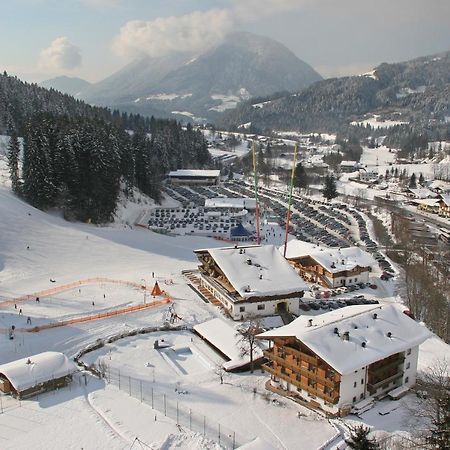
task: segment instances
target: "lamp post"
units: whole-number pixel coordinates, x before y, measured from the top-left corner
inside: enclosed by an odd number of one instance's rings
[[[142,278],[141,281],[145,282],[144,283],[144,305],[146,302],[146,293],[147,291],[146,286],[147,288],[146,280]]]

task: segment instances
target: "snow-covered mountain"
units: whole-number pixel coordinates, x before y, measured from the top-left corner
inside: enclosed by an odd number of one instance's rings
[[[198,55],[185,53],[156,58],[145,57],[132,63],[104,80],[91,86],[82,93],[81,97],[89,102],[123,109],[131,112],[175,114],[198,116],[211,118],[219,112],[232,108],[238,103],[251,97],[271,94],[282,91],[298,91],[322,78],[317,72],[283,45],[269,38],[241,32],[231,34],[221,43]]]
[[[41,86],[48,89],[52,88],[57,90],[65,94],[76,96],[82,91],[88,88],[92,84],[87,81],[77,77],[59,76],[54,78],[46,80],[38,84]]]

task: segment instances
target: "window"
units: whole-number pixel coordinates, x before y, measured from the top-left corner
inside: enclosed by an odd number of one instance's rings
[[[361,393],[360,396],[361,401],[364,397],[364,393]]]
[[[409,381],[409,377],[406,377],[405,379],[405,383],[408,383]]]
[[[406,369],[409,369],[410,367],[410,362],[408,362],[406,366]]]
[[[245,307],[243,306],[241,306],[239,310],[241,312],[245,312]]]
[[[357,382],[355,380],[354,384],[354,388],[358,387],[357,386]]]
[[[357,398],[355,397],[357,396],[353,397],[353,403],[355,403]]]
[[[356,277],[355,279],[355,283],[358,281]]]
[[[257,307],[258,310],[264,310],[265,308],[265,304],[258,304]]]
[[[411,349],[408,349],[407,351],[407,355],[411,355]]]
[[[365,384],[364,383],[364,379],[361,379],[361,385]]]

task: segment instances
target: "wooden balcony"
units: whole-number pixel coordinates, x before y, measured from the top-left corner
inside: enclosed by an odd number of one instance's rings
[[[337,381],[332,380],[334,379],[319,376],[316,372],[306,369],[297,364],[290,362],[284,358],[281,357],[274,354],[272,349],[263,351],[265,357],[279,364],[292,370],[296,373],[303,375],[310,379],[325,385],[326,386],[334,389],[338,389],[340,383]]]
[[[317,357],[313,357],[305,353],[295,349],[294,348],[285,346],[283,349],[284,350],[286,354],[290,354],[301,360],[307,361],[307,362],[316,366],[318,365],[318,359]]]
[[[296,376],[290,376],[281,372],[281,369],[276,370],[268,364],[263,364],[262,366],[263,370],[271,374],[276,378],[281,379],[299,388],[332,404],[337,404],[339,400],[339,391],[334,391],[329,394],[326,393],[314,388],[313,386],[303,384],[294,377]]]
[[[401,364],[403,364],[405,360],[405,356],[400,356],[394,360],[391,361],[384,364],[377,365],[373,367],[369,367],[368,374],[369,372],[369,376],[372,375],[376,377],[383,372],[395,368]]]
[[[395,374],[389,377],[379,381],[375,383],[368,383],[367,387],[368,387],[369,392],[372,394],[383,385],[392,381],[394,381],[398,379],[399,378],[403,377],[404,371],[400,371]]]

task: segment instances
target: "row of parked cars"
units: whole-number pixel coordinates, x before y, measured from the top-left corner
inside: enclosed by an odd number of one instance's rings
[[[301,310],[305,311],[316,310],[333,310],[344,307],[348,306],[357,305],[364,305],[379,304],[379,301],[374,299],[368,299],[361,295],[350,298],[334,300],[309,301],[305,300],[300,302],[299,306]]]

